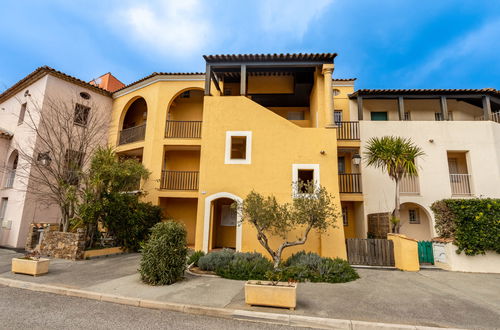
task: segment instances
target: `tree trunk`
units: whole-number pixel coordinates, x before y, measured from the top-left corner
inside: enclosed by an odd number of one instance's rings
[[[396,179],[395,182],[395,190],[396,188],[395,195],[395,202],[394,217],[399,220],[398,222],[394,224],[393,232],[395,233],[399,233],[400,223],[400,196],[399,183],[400,185],[399,179]]]

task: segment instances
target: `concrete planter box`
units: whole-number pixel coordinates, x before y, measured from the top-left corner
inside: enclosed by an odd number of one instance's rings
[[[297,283],[278,282],[278,285],[272,285],[270,281],[247,281],[245,284],[245,302],[249,305],[256,305],[288,308],[294,310],[296,306],[296,297]]]
[[[37,260],[17,258],[12,258],[12,272],[17,273],[26,274],[36,276],[48,273],[50,259],[40,258]]]

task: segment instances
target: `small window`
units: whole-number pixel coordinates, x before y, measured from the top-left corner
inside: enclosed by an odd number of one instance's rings
[[[1,199],[0,208],[0,221],[4,221],[3,220],[5,216],[8,200],[8,198],[5,198],[5,197]]]
[[[443,121],[444,119],[444,117],[442,113],[440,112],[436,112],[435,115],[435,120],[438,121]]]
[[[226,131],[226,136],[225,164],[251,164],[251,140],[252,132],[248,131]]]
[[[80,172],[82,168],[85,154],[82,152],[77,151],[68,149],[65,155],[65,174],[66,176],[65,181],[70,185],[78,185],[79,182]]]
[[[333,89],[333,93],[332,91],[333,96],[337,96],[340,95],[340,90],[338,89]]]
[[[183,92],[180,96],[180,98],[190,98],[190,91],[187,91]]]
[[[348,219],[348,209],[347,207],[343,207],[342,210],[343,225],[345,226],[349,226]]]
[[[419,214],[417,209],[411,209],[409,210],[408,211],[409,223],[412,224],[420,224]]]
[[[388,116],[387,112],[381,111],[377,112],[371,112],[371,120],[374,121],[386,121],[388,120]]]
[[[334,110],[334,121],[338,127],[341,123],[343,118],[343,114],[342,110]]]
[[[290,120],[305,120],[305,115],[303,111],[290,111],[288,112],[287,113],[287,119]]]
[[[411,119],[411,113],[409,112],[404,112],[404,120],[406,121],[410,121]]]
[[[83,99],[88,100],[91,98],[90,94],[85,92],[81,92],[80,95]]]
[[[246,157],[246,136],[232,136],[231,139],[231,159],[245,159]]]
[[[302,182],[306,184],[310,182],[313,182],[316,188],[319,187],[320,182],[320,172],[319,174],[320,169],[319,164],[292,164],[292,173],[293,193],[296,195],[307,193],[306,187],[299,185],[299,182]],[[297,189],[300,188],[300,190]]]
[[[18,120],[18,125],[21,125],[24,121],[25,114],[27,106],[27,103],[23,103],[21,106],[21,107]]]
[[[90,113],[91,108],[80,104],[76,104],[75,106],[74,119],[74,124],[84,126],[86,126],[88,122],[88,118]]]

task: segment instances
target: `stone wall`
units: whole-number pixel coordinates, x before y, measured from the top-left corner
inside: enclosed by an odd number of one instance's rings
[[[46,223],[38,223],[34,224],[30,224],[28,235],[26,242],[25,249],[27,252],[32,252],[39,249],[39,245],[42,234],[51,231],[58,231],[60,226],[58,224]]]
[[[73,233],[56,231],[51,231],[49,230],[43,233],[42,241],[40,245],[40,254],[56,258],[75,260],[83,259],[83,253],[84,255],[86,233],[84,229],[78,229],[77,233]]]

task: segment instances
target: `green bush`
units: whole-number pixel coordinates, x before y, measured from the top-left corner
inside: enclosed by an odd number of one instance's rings
[[[273,264],[259,253],[234,253],[232,259],[224,266],[216,268],[216,274],[225,278],[239,280],[266,280],[266,272],[273,270]]]
[[[199,251],[195,251],[189,256],[188,261],[188,265],[194,264],[192,265],[197,266],[198,266],[198,262],[201,257],[205,256],[205,252],[200,250]]]
[[[198,260],[198,266],[201,270],[210,271],[216,271],[216,269],[226,266],[232,259],[234,255],[234,250],[228,249],[223,249],[223,250],[211,252],[206,255],[202,257]]]
[[[302,282],[305,281],[317,282],[340,283],[352,281],[360,278],[355,269],[352,268],[347,261],[337,258],[333,259],[329,258],[324,258],[314,253],[308,253],[301,251],[288,258],[283,264],[282,273],[281,277],[285,279],[291,279]]]
[[[435,202],[431,207],[436,217],[436,229],[440,236],[452,235],[455,244],[458,248],[457,253],[465,252],[466,255],[471,255],[484,254],[488,249],[500,253],[500,199],[446,199],[444,200]]]
[[[340,259],[323,258],[314,253],[299,252],[289,257],[281,266],[279,270],[274,271],[272,262],[258,253],[241,253],[230,250],[223,250],[210,253],[200,258],[198,262],[199,269],[213,271],[218,275],[224,278],[240,280],[269,280],[269,274],[284,281],[291,280],[302,282],[308,281],[313,282],[320,282],[339,283],[352,281],[359,278],[357,272],[351,267],[347,261]]]
[[[182,278],[186,267],[187,249],[187,243],[186,239],[187,233],[184,225],[173,221],[169,221],[156,224],[152,229],[151,235],[148,241],[143,245],[141,262],[139,271],[143,282],[153,285],[168,285],[174,283]]]

